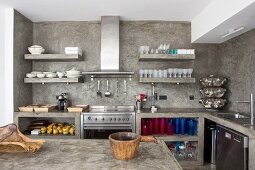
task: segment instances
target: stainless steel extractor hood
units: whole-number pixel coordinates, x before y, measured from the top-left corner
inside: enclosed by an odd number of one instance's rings
[[[101,19],[101,71],[83,72],[83,74],[96,75],[129,75],[134,74],[134,72],[122,71],[119,70],[119,61],[120,63],[119,56],[119,16],[102,16]]]

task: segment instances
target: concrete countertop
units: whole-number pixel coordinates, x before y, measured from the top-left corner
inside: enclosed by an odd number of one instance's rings
[[[161,108],[163,109],[158,109],[158,111],[154,113],[151,113],[150,109],[145,109],[141,110],[141,112],[136,114],[140,114],[145,115],[149,113],[150,114],[154,117],[158,115],[172,114],[173,117],[177,116],[182,117],[182,116],[193,117],[201,117],[201,116],[205,118],[216,122],[217,123],[234,130],[244,134],[250,137],[251,138],[255,138],[255,130],[254,128],[255,126],[253,127],[244,126],[242,122],[232,119],[234,120],[232,120],[219,116],[219,114],[232,114],[237,113],[239,112],[229,111],[225,111],[211,112],[206,110],[202,108]],[[246,113],[248,116],[250,115]],[[246,122],[249,123],[249,122],[250,121]]]
[[[178,162],[177,162],[168,149],[164,142],[160,140],[159,144],[151,143],[140,143],[139,153],[137,157],[129,161],[123,161],[114,159],[111,153],[110,145],[108,140],[92,140],[86,139],[82,140],[68,139],[63,140],[47,140],[46,143],[41,150],[34,154],[28,153],[8,153],[0,154],[0,169],[25,170],[38,170],[45,169],[49,170],[76,169],[74,170],[93,169],[95,170],[100,169],[123,170],[127,169],[132,170],[139,169],[153,170],[158,169],[173,170],[177,170],[182,169]]]

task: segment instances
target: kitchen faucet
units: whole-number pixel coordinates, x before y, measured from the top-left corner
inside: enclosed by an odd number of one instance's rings
[[[250,101],[236,101],[236,103],[250,103],[250,107],[251,121],[250,119],[251,125],[254,125],[253,118],[254,120],[254,100],[252,92],[250,95]]]

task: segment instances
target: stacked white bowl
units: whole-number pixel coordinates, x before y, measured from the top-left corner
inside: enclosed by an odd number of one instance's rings
[[[81,76],[81,72],[77,70],[74,69],[74,68],[70,69],[72,70],[66,71],[66,77],[69,78],[77,78]]]

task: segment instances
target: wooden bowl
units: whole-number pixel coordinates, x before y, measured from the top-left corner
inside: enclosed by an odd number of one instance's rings
[[[134,133],[128,132],[117,132],[119,133],[114,133],[109,136],[110,145],[112,150],[113,157],[119,160],[129,160],[133,158],[137,155],[140,142],[141,141],[149,142],[153,142],[157,143],[157,140],[153,137],[152,136],[148,136],[144,137]]]

